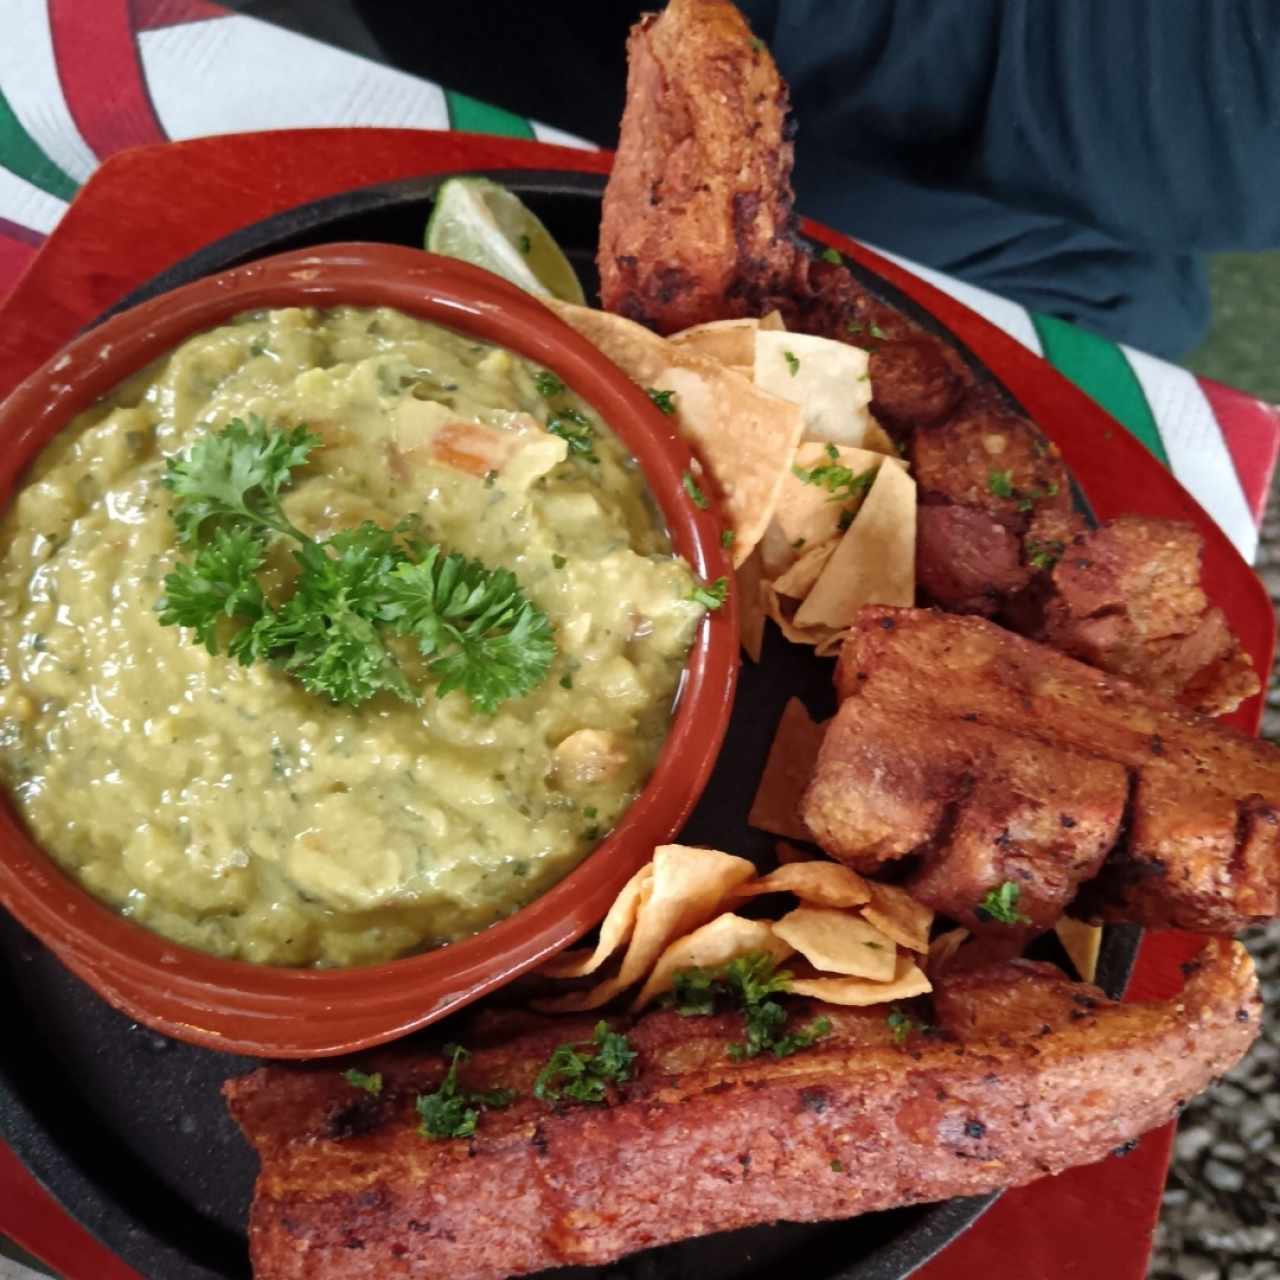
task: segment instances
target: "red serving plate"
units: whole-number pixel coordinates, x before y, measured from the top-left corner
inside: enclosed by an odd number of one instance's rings
[[[375,129],[291,131],[215,138],[122,152],[95,173],[0,311],[0,397],[96,316],[148,279],[199,249],[255,221],[322,196],[426,172],[508,168],[606,172],[611,160],[604,154],[482,136]],[[1258,579],[1203,510],[1123,427],[1037,356],[969,309],[875,253],[831,231],[807,223],[804,228],[891,281],[950,328],[999,377],[1058,445],[1101,519],[1127,511],[1190,520],[1204,535],[1206,583],[1262,672],[1270,669],[1276,619]],[[1007,1194],[970,1230],[916,1274],[929,1280],[957,1280],[983,1274],[1054,1280],[1139,1280],[1144,1275],[1169,1153],[1172,1128],[1148,1136],[1131,1156],[1068,1172]],[[0,1229],[73,1280],[135,1275],[50,1202],[12,1155],[0,1146]],[[1199,944],[1184,934],[1148,934],[1129,988],[1130,999],[1167,997],[1182,985],[1178,966]],[[1263,706],[1260,696],[1238,710],[1231,722],[1255,732]]]

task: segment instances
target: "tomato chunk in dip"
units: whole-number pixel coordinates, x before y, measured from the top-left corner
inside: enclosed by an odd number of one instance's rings
[[[33,835],[68,874],[127,916],[177,942],[223,956],[276,965],[345,966],[383,961],[473,934],[542,894],[589,854],[645,785],[667,731],[685,659],[703,610],[690,567],[674,554],[639,467],[590,408],[517,355],[386,308],[255,312],[187,341],[80,416],[41,454],[0,528],[0,777]],[[426,682],[418,704],[383,693],[357,707],[332,703],[266,661],[243,666],[157,618],[165,576],[181,561],[164,461],[230,421],[255,416],[281,429],[304,424],[322,440],[283,497],[288,520],[317,540],[370,520],[387,529],[410,517],[427,540],[515,575],[523,592],[555,625],[556,659],[539,687],[483,715],[459,689],[441,696]],[[586,436],[547,430],[567,408],[591,425]]]

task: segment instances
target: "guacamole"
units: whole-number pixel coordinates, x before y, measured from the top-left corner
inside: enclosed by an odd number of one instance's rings
[[[554,885],[598,844],[646,783],[667,730],[685,659],[702,612],[689,566],[675,556],[637,464],[590,408],[515,354],[388,309],[338,308],[257,312],[190,339],[77,418],[40,456],[0,528],[0,776],[32,834],[66,872],[125,915],[177,942],[223,956],[276,965],[337,966],[375,963],[470,935],[510,913]],[[164,479],[166,460],[237,418],[285,429],[304,424],[322,440],[283,497],[288,521],[317,540],[370,521],[388,529],[407,520],[430,542],[514,574],[521,590],[553,622],[556,653],[546,679],[485,715],[459,689],[442,695],[427,681],[417,703],[381,693],[359,706],[334,704],[267,661],[243,666],[157,618],[165,578],[182,560]],[[286,587],[289,559],[282,550],[266,575]]]

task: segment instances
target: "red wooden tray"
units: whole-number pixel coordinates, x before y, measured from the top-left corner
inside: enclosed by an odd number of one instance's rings
[[[608,155],[477,135],[382,129],[332,129],[235,135],[125,151],[108,160],[88,183],[0,310],[0,397],[98,314],[152,276],[217,238],[290,207],[348,189],[431,171],[512,168],[607,171]],[[1202,509],[1126,430],[1047,364],[980,316],[894,264],[835,233],[809,225],[805,229],[868,264],[938,316],[1001,378],[1060,447],[1101,519],[1126,511],[1191,520],[1204,534],[1206,582],[1261,671],[1270,670],[1276,624],[1270,602],[1257,578]],[[1127,1159],[1111,1159],[1008,1193],[969,1231],[916,1274],[924,1280],[965,1280],[982,1275],[1034,1280],[1142,1280],[1169,1156],[1172,1127],[1150,1134]],[[0,1230],[71,1280],[125,1280],[136,1275],[61,1211],[7,1150],[0,1145]],[[1130,985],[1130,999],[1164,998],[1181,987],[1180,963],[1199,947],[1187,934],[1155,933],[1146,937]],[[1256,732],[1263,702],[1258,696],[1231,717],[1239,727]]]

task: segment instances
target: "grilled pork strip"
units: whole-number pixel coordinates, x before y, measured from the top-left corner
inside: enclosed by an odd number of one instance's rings
[[[862,609],[842,651],[836,674],[842,705],[829,727],[800,814],[825,851],[866,871],[912,854],[917,862],[903,883],[915,896],[949,917],[987,928],[976,909],[988,892],[1008,880],[1020,885],[1019,911],[1035,929],[1049,926],[1084,885],[1077,907],[1102,919],[1228,933],[1280,915],[1280,752],[1133,685],[974,617],[875,606]]]
[[[376,1098],[352,1088],[336,1069],[269,1067],[225,1085],[231,1111],[262,1158],[249,1231],[256,1280],[378,1280],[421,1275],[487,1280],[559,1266],[607,1263],[632,1251],[698,1235],[783,1219],[815,1221],[993,1189],[1096,1160],[1170,1118],[1181,1104],[1240,1058],[1259,1031],[1260,1010],[1251,962],[1239,944],[1214,940],[1179,998],[1156,1005],[1119,1005],[1048,966],[1018,960],[939,980],[930,1017],[936,1029],[896,1044],[883,1010],[822,1009],[834,1024],[829,1037],[789,1058],[731,1062],[725,1048],[743,1032],[737,1017],[683,1018],[670,1010],[648,1013],[629,1031],[638,1073],[606,1106],[549,1107],[527,1096],[533,1077],[556,1043],[591,1036],[586,1022],[557,1022],[478,1049],[463,1071],[466,1088],[515,1087],[524,1095],[509,1110],[484,1113],[473,1138],[433,1141],[417,1135],[414,1095],[439,1083],[444,1067],[439,1055],[398,1048],[372,1060],[385,1082]]]
[[[1071,546],[1081,527],[1070,507],[1069,477],[1057,450],[1029,420],[1008,408],[989,383],[980,382],[953,348],[868,293],[843,264],[813,258],[794,240],[788,91],[773,62],[730,0],[671,0],[664,12],[637,23],[630,36],[628,89],[617,157],[604,200],[598,259],[603,306],[664,333],[718,319],[782,312],[788,328],[848,342],[870,351],[871,411],[896,437],[913,465],[926,509],[916,556],[922,603],[982,614],[1212,715],[1230,710],[1259,689],[1258,678],[1237,640],[1199,592],[1200,539],[1187,525],[1174,538],[1166,521],[1130,521],[1121,538],[1101,533]],[[1071,574],[1048,574],[1066,551],[1071,561],[1102,561],[1114,599],[1103,614],[1087,612]],[[1143,576],[1140,543],[1164,544],[1162,579],[1195,587],[1154,596]]]

